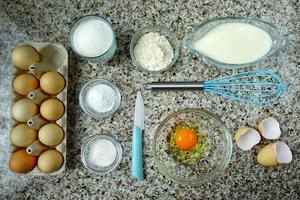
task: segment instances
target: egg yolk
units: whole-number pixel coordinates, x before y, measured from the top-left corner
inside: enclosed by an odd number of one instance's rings
[[[197,143],[197,136],[195,132],[192,129],[188,128],[183,128],[177,132],[176,135],[176,146],[181,149],[184,150],[189,150],[193,148]]]

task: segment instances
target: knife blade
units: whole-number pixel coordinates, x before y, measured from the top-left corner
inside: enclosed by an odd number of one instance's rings
[[[144,180],[143,166],[142,151],[142,136],[144,128],[144,104],[142,95],[140,91],[138,91],[137,94],[135,105],[134,125],[133,129],[132,148],[131,173],[132,177],[138,180]]]
[[[137,94],[135,105],[135,113],[134,122],[134,126],[138,127],[142,130],[144,130],[144,104],[142,95],[140,91],[138,91]]]

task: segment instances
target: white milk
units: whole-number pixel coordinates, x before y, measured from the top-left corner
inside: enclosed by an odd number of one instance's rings
[[[111,47],[113,40],[113,31],[110,25],[106,22],[100,19],[90,19],[86,21],[85,21],[78,25],[74,31],[72,39],[73,46],[76,51],[81,55],[87,57],[94,57],[99,56],[103,54]]]
[[[225,23],[217,26],[208,32],[201,38],[197,41],[194,44],[195,49],[201,52],[211,58],[216,60],[220,62],[231,64],[241,64],[251,62],[256,60],[267,54],[270,49],[272,44],[272,40],[269,34],[265,31],[255,26],[249,24],[237,22],[231,22],[229,23]]]

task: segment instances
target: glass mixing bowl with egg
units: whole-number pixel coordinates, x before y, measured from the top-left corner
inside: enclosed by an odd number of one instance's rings
[[[215,115],[206,111],[198,109],[186,109],[173,113],[162,121],[156,130],[153,141],[153,151],[155,162],[160,172],[169,178],[183,185],[187,185],[196,186],[212,180],[220,176],[224,171],[230,160],[232,151],[232,143],[231,134],[222,121]],[[183,123],[190,127],[197,127],[201,131],[200,135],[198,134],[198,144],[199,142],[199,136],[204,135],[205,135],[205,140],[200,141],[207,146],[205,146],[205,152],[195,159],[191,159],[184,163],[184,157],[174,157],[173,152],[170,152],[170,134],[178,124],[182,124]],[[196,145],[196,151],[203,151]],[[187,155],[190,150],[186,150]],[[194,152],[193,155],[199,155]],[[193,146],[189,146],[189,149]],[[190,157],[185,158],[189,159]]]

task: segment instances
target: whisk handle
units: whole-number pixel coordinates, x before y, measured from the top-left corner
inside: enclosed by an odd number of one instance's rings
[[[204,88],[204,82],[150,82],[152,83],[147,83],[143,85],[145,90],[203,90]]]

